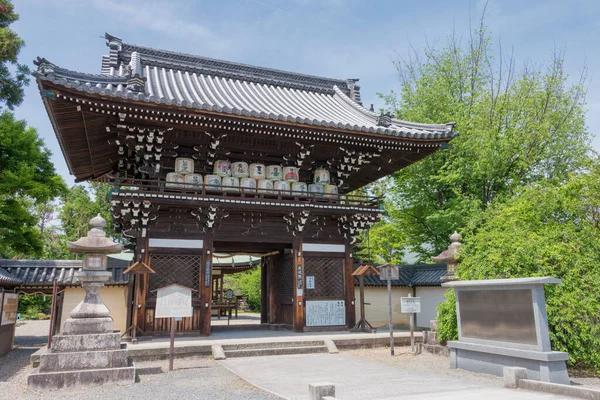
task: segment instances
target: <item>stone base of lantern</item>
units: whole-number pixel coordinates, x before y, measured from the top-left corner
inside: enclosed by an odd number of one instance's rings
[[[102,318],[70,318],[65,321],[63,325],[63,333],[66,335],[78,335],[102,333],[111,333],[114,329],[114,320],[110,317],[106,317]]]
[[[135,382],[135,367],[131,359],[127,357],[126,345],[120,343],[120,333],[115,331],[110,333],[80,334],[72,334],[54,335],[51,350],[40,355],[39,366],[28,376],[28,386],[38,388],[52,388],[57,389],[65,387],[82,386],[99,386],[107,383],[130,384]],[[79,329],[82,325],[74,325]],[[99,322],[96,326],[104,324]]]

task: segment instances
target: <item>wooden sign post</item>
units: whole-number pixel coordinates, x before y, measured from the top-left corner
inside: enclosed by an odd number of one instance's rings
[[[414,319],[415,313],[420,313],[421,309],[420,308],[420,297],[412,297],[412,294],[409,293],[408,297],[401,297],[401,313],[410,313],[410,328],[411,350],[415,354],[414,331]]]
[[[391,355],[394,356],[394,343],[393,330],[392,307],[391,281],[399,279],[399,268],[390,264],[386,264],[379,267],[378,268],[380,272],[380,280],[387,280],[388,300],[389,329],[390,339],[390,347]]]
[[[176,320],[185,317],[192,317],[193,313],[191,298],[191,293],[194,289],[189,288],[177,284],[173,284],[157,289],[157,297],[155,314],[155,318],[171,318],[170,341],[169,364],[169,371],[173,371],[174,353],[174,345]]]
[[[354,328],[354,330],[360,330],[366,332],[370,332],[374,333],[375,330],[366,319],[365,309],[364,286],[364,276],[375,275],[379,275],[379,271],[371,265],[360,265],[352,275],[353,276],[357,276],[359,280],[360,294],[360,314],[361,318]]]

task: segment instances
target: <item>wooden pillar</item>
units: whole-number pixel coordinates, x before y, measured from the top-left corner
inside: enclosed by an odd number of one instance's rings
[[[268,258],[265,257],[261,259],[261,324],[268,323],[268,303],[267,299],[268,295],[267,290],[268,290],[267,281],[267,262]]]
[[[305,315],[304,310],[305,306],[304,301],[304,260],[302,250],[302,240],[298,238],[294,240],[293,247],[293,274],[294,300],[293,308],[294,312],[293,329],[294,332],[303,332],[305,324]]]
[[[353,328],[356,322],[355,319],[355,301],[354,278],[352,275],[353,271],[352,246],[346,243],[345,251],[344,274],[344,280],[346,316],[346,326],[349,328]]]
[[[269,302],[269,307],[268,322],[272,324],[277,323],[278,313],[278,298],[277,298],[279,290],[279,278],[277,266],[280,259],[281,259],[279,255],[275,255],[268,258],[267,267],[268,292]]]
[[[212,277],[211,275],[213,251],[213,238],[211,236],[204,239],[203,260],[201,268],[201,283],[200,287],[201,291],[200,296],[201,302],[200,325],[200,336],[210,336],[211,332],[211,316],[212,294]]]
[[[221,302],[222,303],[224,299],[223,294],[224,281],[224,277],[223,273],[220,277],[219,297],[219,302]]]

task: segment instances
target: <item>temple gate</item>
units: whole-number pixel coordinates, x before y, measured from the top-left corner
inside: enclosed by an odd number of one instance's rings
[[[114,226],[133,244],[136,266],[146,266],[136,274],[130,325],[132,335],[150,335],[169,331],[170,320],[154,319],[155,289],[173,283],[196,289],[193,299],[194,316],[177,321],[177,330],[210,335],[213,284],[213,255],[217,252],[262,255],[262,323],[287,325],[295,331],[343,329],[355,326],[352,248],[358,234],[382,218],[381,199],[355,191],[369,183],[409,165],[436,151],[455,135],[452,124],[420,124],[403,121],[362,108],[357,79],[332,79],[257,67],[166,51],[125,43],[120,38],[106,34],[109,54],[102,58],[101,74],[86,74],[62,68],[38,57],[36,77],[44,102],[71,173],[80,181],[107,181],[114,186],[111,199]]]

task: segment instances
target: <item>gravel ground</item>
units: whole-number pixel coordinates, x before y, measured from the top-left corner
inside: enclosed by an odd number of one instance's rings
[[[347,350],[343,351],[344,354],[350,355],[384,363],[406,369],[410,369],[415,371],[432,372],[461,379],[478,381],[486,384],[499,386],[503,386],[503,378],[491,375],[474,373],[464,370],[450,368],[450,362],[449,358],[428,353],[423,353],[417,356],[412,356],[410,347],[395,347],[395,356],[390,356],[390,350],[386,348]],[[575,373],[570,372],[572,385],[582,385],[596,389],[600,389],[600,377],[580,377]]]
[[[113,385],[101,387],[38,391],[27,388],[27,376],[31,370],[29,359],[31,354],[47,343],[48,321],[28,321],[17,326],[17,334],[15,338],[15,349],[0,359],[0,398],[37,399],[59,397],[63,399],[147,399],[151,398],[172,399],[229,399],[274,400],[279,398],[252,386],[214,361],[206,358],[188,358],[175,360],[173,372],[168,373],[168,360],[141,362],[136,363],[138,384],[126,386]],[[8,393],[10,397],[3,397]]]

